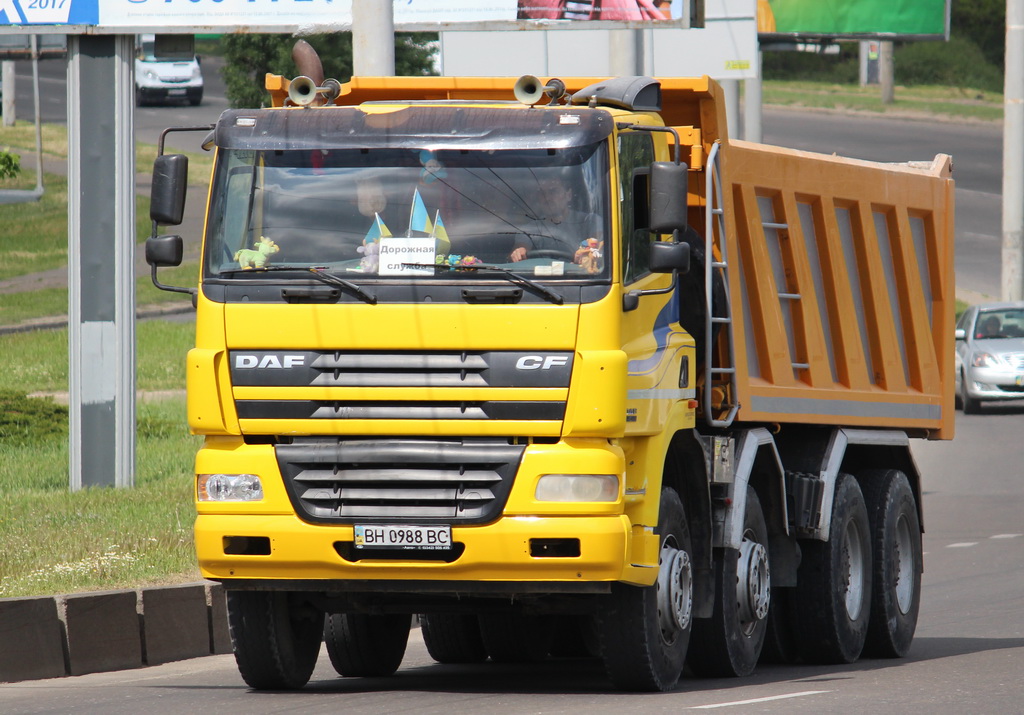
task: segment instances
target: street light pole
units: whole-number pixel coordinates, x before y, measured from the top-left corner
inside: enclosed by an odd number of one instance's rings
[[[1007,0],[1006,13],[1006,36],[1004,90],[1003,181],[1002,188],[1003,207],[1002,216],[1002,300],[1024,300],[1024,249],[1024,141],[1024,0]]]

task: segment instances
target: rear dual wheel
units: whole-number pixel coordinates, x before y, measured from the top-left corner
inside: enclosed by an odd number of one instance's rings
[[[802,556],[795,593],[796,604],[793,620],[798,650],[804,661],[811,663],[852,663],[860,656],[867,635],[872,593],[872,552],[870,523],[865,499],[856,479],[851,474],[840,474],[835,489],[832,509],[829,539],[825,541],[802,541]]]
[[[920,525],[916,500],[906,475],[899,470],[882,470],[862,475],[869,516],[874,563],[870,621],[864,653],[869,656],[892,658],[905,656],[909,649],[915,632],[919,609],[923,554]]]
[[[407,614],[365,614],[339,613],[329,615],[324,626],[323,635],[331,662],[337,673],[347,677],[375,677],[390,676],[397,671],[405,654],[412,618]]]

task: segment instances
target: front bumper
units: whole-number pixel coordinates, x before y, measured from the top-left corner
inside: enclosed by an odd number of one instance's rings
[[[972,367],[965,374],[967,394],[974,399],[983,400],[1011,400],[1024,399],[1024,371],[1011,369]]]
[[[344,559],[336,545],[353,541],[353,526],[325,526],[308,524],[291,515],[199,515],[195,526],[196,548],[203,577],[215,580],[252,579],[311,581],[366,580],[395,582],[396,589],[407,590],[409,581],[581,582],[608,581],[653,582],[657,569],[631,567],[629,562],[632,528],[625,515],[589,516],[506,516],[491,525],[452,527],[452,541],[464,549],[455,561],[427,560],[431,554],[417,551],[419,558],[404,560],[400,558],[375,559],[372,552],[360,553],[358,561]],[[579,539],[579,556],[556,557],[531,555],[531,539]],[[269,537],[270,553],[266,555],[225,554],[226,537]]]

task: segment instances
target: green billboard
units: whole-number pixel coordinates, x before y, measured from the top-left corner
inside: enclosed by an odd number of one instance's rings
[[[940,39],[948,36],[948,0],[759,0],[759,30],[762,35],[796,35],[801,37],[838,38],[895,37]]]

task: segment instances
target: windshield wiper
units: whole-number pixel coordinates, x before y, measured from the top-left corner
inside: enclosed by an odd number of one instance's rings
[[[440,269],[450,271],[458,270],[485,271],[498,273],[504,276],[511,282],[528,288],[538,293],[556,305],[564,305],[564,299],[562,295],[548,288],[542,284],[513,271],[497,266],[486,264],[460,265],[454,266],[446,264],[402,263],[406,266]]]
[[[305,267],[276,265],[257,268],[237,268],[221,270],[220,275],[230,274],[231,275],[238,274],[264,272],[285,271],[309,273],[317,280],[326,284],[342,288],[373,306],[377,303],[376,297],[350,281],[325,272],[326,267],[318,266]]]

